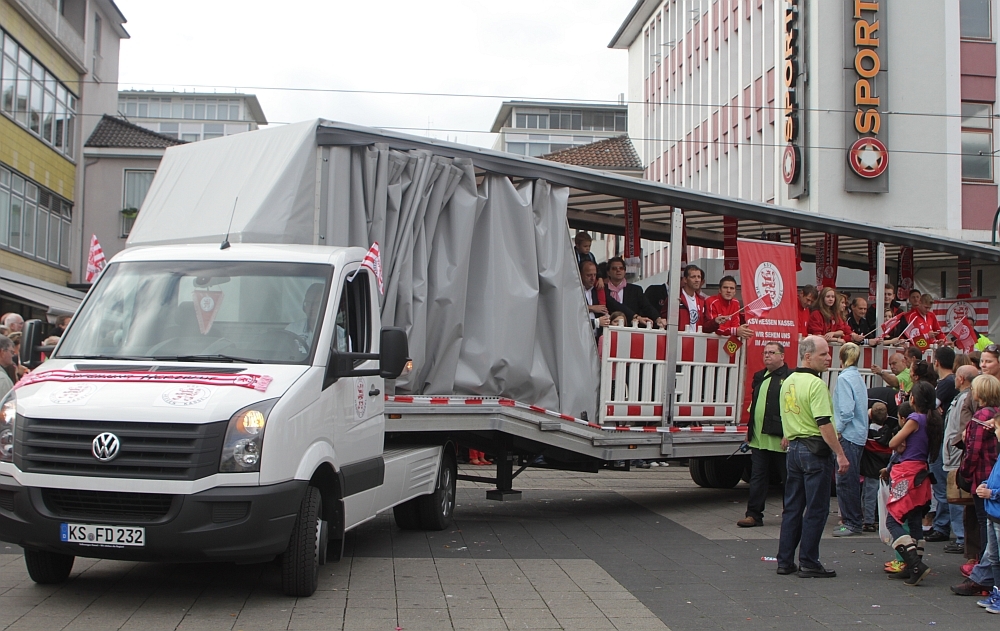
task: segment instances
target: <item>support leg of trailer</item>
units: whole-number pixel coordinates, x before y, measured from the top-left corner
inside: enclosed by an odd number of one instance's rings
[[[496,481],[496,489],[486,492],[487,499],[499,501],[505,501],[520,500],[522,496],[521,491],[513,490],[512,485],[515,475],[513,470],[515,457],[510,450],[505,449],[496,454],[496,464],[497,468]]]

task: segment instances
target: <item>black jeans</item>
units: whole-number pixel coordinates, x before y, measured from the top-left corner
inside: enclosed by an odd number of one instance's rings
[[[746,515],[762,522],[765,503],[768,492],[772,471],[778,471],[783,485],[787,477],[786,458],[785,453],[755,448],[751,448],[751,470],[750,489]]]
[[[980,558],[986,549],[988,540],[987,535],[987,523],[988,519],[985,507],[985,500],[977,495],[973,496],[977,521],[978,523],[981,540]]]

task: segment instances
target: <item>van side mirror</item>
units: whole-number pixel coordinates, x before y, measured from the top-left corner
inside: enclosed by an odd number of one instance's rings
[[[399,377],[409,360],[408,343],[405,331],[401,328],[395,327],[385,327],[381,330],[380,347],[380,376],[386,379],[395,379]]]
[[[401,328],[393,327],[386,327],[381,330],[380,347],[380,354],[367,353],[341,352],[335,349],[331,349],[323,384],[324,389],[328,387],[343,377],[366,376],[380,376],[386,379],[395,379],[401,374],[409,360],[408,351],[408,344],[405,331]],[[379,360],[379,368],[373,369],[355,368],[355,361]]]
[[[21,362],[30,369],[34,369],[42,363],[41,353],[46,352],[51,353],[52,347],[41,347],[44,324],[40,319],[27,320],[24,324],[20,348]]]

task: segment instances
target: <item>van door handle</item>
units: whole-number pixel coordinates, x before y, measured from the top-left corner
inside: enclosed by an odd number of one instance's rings
[[[372,387],[368,393],[368,396],[373,397],[377,396],[380,394],[380,390],[373,386]]]

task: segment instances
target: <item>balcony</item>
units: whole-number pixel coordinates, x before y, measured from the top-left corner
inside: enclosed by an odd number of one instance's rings
[[[82,20],[79,26],[79,31],[64,16],[60,15],[55,0],[8,0],[26,19],[36,27],[40,34],[62,54],[81,73],[86,72],[85,57],[85,44],[84,39],[80,32],[83,28]]]

